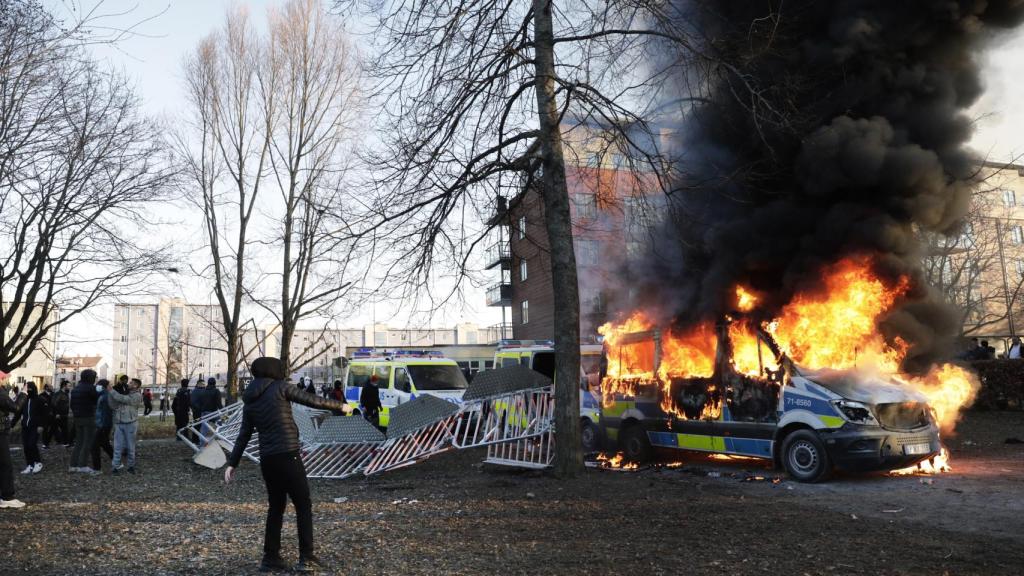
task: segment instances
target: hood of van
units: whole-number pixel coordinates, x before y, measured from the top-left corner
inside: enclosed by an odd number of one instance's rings
[[[827,389],[843,398],[867,404],[884,404],[914,402],[926,403],[927,399],[923,394],[906,385],[900,383],[890,377],[878,374],[855,370],[836,370],[824,369],[811,371],[802,369],[801,373],[806,379]]]

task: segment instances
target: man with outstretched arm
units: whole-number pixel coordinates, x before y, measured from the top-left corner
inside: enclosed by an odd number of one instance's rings
[[[269,503],[265,531],[264,553],[260,568],[263,572],[289,569],[280,555],[280,539],[284,511],[289,497],[295,507],[300,551],[300,559],[294,569],[299,572],[314,572],[321,567],[314,553],[311,498],[305,469],[300,454],[299,432],[293,418],[290,403],[294,402],[317,409],[336,410],[348,413],[352,410],[345,402],[319,397],[286,383],[283,363],[278,358],[260,357],[251,364],[251,372],[254,378],[242,394],[244,404],[241,428],[225,470],[225,483],[230,482],[254,430],[258,433],[261,472],[267,488]]]

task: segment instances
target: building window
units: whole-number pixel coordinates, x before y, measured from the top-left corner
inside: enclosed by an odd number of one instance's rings
[[[1020,225],[1015,225],[1011,227],[1011,235],[1012,243],[1017,245],[1024,244],[1024,231]]]
[[[1006,207],[1013,207],[1016,205],[1015,192],[1014,190],[1002,190],[1002,198],[1003,202]]]
[[[574,194],[574,202],[576,210],[576,215],[578,218],[591,219],[596,217],[597,213],[597,208],[596,195],[582,193],[580,194]]]
[[[1015,266],[1018,277],[1024,279],[1024,260],[1018,258],[1015,262]]]
[[[973,226],[972,222],[964,222],[962,232],[959,241],[960,247],[970,248],[974,246],[975,242]]]
[[[598,262],[598,242],[594,240],[578,240],[578,263],[580,266],[589,267],[596,266]]]
[[[588,155],[586,163],[588,167],[593,168],[599,168],[601,165],[602,157],[603,155],[601,151],[595,151]]]
[[[521,216],[518,220],[518,237],[521,241],[526,238],[526,216]]]
[[[521,259],[520,262],[519,269],[520,281],[522,282],[528,280],[528,264],[526,259]]]
[[[529,301],[525,300],[521,302],[521,324],[527,324],[529,321]]]

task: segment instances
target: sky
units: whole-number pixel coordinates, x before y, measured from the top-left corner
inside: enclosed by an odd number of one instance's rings
[[[48,0],[57,14],[86,11],[101,3],[99,12],[110,15],[102,20],[113,28],[133,28],[134,35],[113,46],[98,46],[93,49],[96,56],[109,65],[124,72],[135,83],[145,113],[170,122],[180,113],[184,101],[182,63],[186,53],[194,48],[201,38],[222,24],[226,12],[233,2],[225,0],[71,0]],[[981,55],[987,92],[969,112],[976,120],[976,132],[969,145],[991,161],[1013,161],[1024,152],[1024,80],[1024,34],[1023,30],[994,40],[988,50]],[[63,328],[61,351],[109,353],[109,320],[113,307],[108,305],[98,313]],[[449,326],[465,321],[488,325],[501,322],[501,309],[484,307],[484,289],[468,287],[466,301],[473,307],[432,318],[430,322],[436,326]],[[346,327],[358,327],[373,321],[384,321],[393,326],[422,325],[422,321],[411,321],[406,311],[367,306],[347,314]],[[206,302],[209,296],[201,281],[174,279],[170,296],[181,296],[193,301]],[[246,0],[239,3],[249,8],[255,25],[263,25],[265,9],[279,0]]]

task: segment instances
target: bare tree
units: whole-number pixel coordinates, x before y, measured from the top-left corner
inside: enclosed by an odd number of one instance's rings
[[[557,451],[555,474],[570,477],[582,469],[578,407],[580,306],[563,143],[570,116],[577,123],[593,121],[605,126],[605,138],[640,161],[660,170],[666,167],[657,153],[633,137],[642,132],[652,137],[644,119],[658,99],[656,88],[672,66],[647,66],[646,40],[667,36],[656,29],[645,2],[608,3],[594,9],[584,2],[474,0],[455,4],[410,0],[374,3],[377,19],[371,35],[377,42],[375,57],[366,68],[376,81],[373,91],[384,117],[385,150],[371,158],[379,194],[367,208],[379,237],[375,249],[382,254],[392,254],[387,279],[404,278],[410,288],[406,295],[427,292],[438,277],[447,277],[457,286],[468,277],[471,257],[489,229],[478,222],[496,195],[510,196],[532,188],[541,196],[554,296],[554,336],[556,352]],[[342,1],[336,4],[344,10],[354,3]]]
[[[1024,254],[1020,245],[1024,240],[1020,221],[1014,217],[1016,198],[1015,191],[998,187],[993,174],[983,174],[977,190],[972,196],[970,209],[964,218],[960,235],[951,235],[923,232],[919,233],[926,252],[922,265],[926,281],[960,312],[959,336],[963,337],[992,334],[993,330],[1005,335],[1017,331],[1010,326],[1019,327],[1022,319],[1018,309],[1024,283]]]
[[[52,330],[104,300],[133,295],[144,290],[147,278],[167,266],[164,250],[157,246],[147,246],[140,233],[151,224],[142,208],[164,198],[172,177],[154,126],[139,115],[136,97],[123,78],[100,69],[83,51],[81,41],[35,2],[0,1],[0,295],[0,370],[8,371],[22,364]]]
[[[270,118],[264,113],[262,95],[266,87],[259,73],[259,62],[262,56],[258,39],[245,11],[238,8],[228,15],[223,29],[206,37],[184,64],[189,101],[188,130],[178,134],[179,157],[189,181],[187,195],[203,213],[205,238],[210,259],[208,267],[197,273],[212,276],[213,291],[221,313],[220,321],[226,341],[228,361],[227,386],[230,394],[236,393],[243,320],[243,302],[246,297],[246,276],[250,250],[255,241],[250,229],[269,161],[272,132],[269,128]]]
[[[299,323],[312,318],[327,319],[334,315],[334,307],[349,285],[346,273],[354,253],[344,216],[346,205],[343,181],[347,166],[345,144],[350,140],[356,109],[358,70],[353,51],[337,17],[328,14],[318,0],[290,0],[279,10],[269,11],[270,26],[261,61],[262,104],[272,133],[270,152],[271,181],[280,194],[280,209],[273,205],[272,221],[280,223],[271,244],[280,250],[280,269],[263,271],[262,280],[279,281],[279,298],[253,298],[275,318],[280,330],[281,359],[290,372],[302,366],[290,357],[291,341]]]

